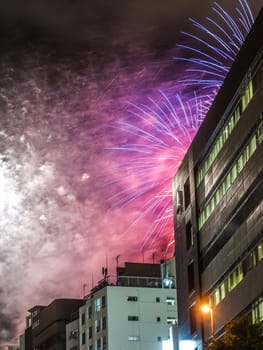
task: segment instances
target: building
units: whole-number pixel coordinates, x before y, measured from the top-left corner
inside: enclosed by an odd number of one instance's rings
[[[30,315],[27,318],[27,327],[24,335],[20,336],[20,343],[23,344],[25,350],[65,350],[66,346],[66,324],[75,319],[78,318],[78,309],[83,303],[83,299],[56,299],[47,306],[43,306],[37,305],[29,310]]]
[[[76,344],[72,339],[74,335],[79,333],[79,345],[81,350],[127,350],[131,349],[156,350],[160,350],[164,349],[174,350],[172,337],[176,334],[177,322],[177,309],[175,291],[175,278],[174,263],[169,263],[166,267],[162,267],[164,273],[165,281],[161,278],[161,265],[153,264],[125,263],[125,267],[117,267],[117,279],[116,283],[111,283],[106,275],[104,279],[96,286],[86,298],[86,303],[79,308],[79,325],[71,323],[67,327],[67,350],[77,349]],[[162,282],[167,287],[162,288]]]
[[[175,176],[173,186],[175,209],[175,237],[176,241],[178,317],[179,325],[179,349],[202,350],[203,342],[213,335],[218,336],[223,332],[225,324],[243,312],[250,312],[254,323],[263,319],[263,285],[262,281],[263,271],[263,206],[262,202],[263,192],[263,153],[262,149],[263,131],[263,39],[262,35],[263,21],[263,11],[261,11],[212,106]],[[210,304],[210,317],[201,313],[201,305],[204,301]]]

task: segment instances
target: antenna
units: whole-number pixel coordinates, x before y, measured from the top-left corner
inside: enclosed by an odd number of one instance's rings
[[[83,297],[84,300],[86,294],[86,290],[87,284],[83,284],[82,288],[83,287],[82,289]]]
[[[116,259],[116,266],[118,269],[119,265],[118,263],[119,263],[120,254],[118,255],[117,255],[115,259]]]

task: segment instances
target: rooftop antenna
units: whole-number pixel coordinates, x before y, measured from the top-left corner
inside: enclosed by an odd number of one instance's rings
[[[83,296],[83,300],[84,299],[86,295],[86,290],[87,284],[83,284],[82,288],[83,286],[82,290]]]
[[[119,279],[118,273],[119,261],[120,255],[121,254],[117,255],[115,259],[116,259],[116,280],[118,286],[118,277]]]
[[[118,269],[119,265],[119,261],[120,255],[121,254],[117,255],[115,259],[116,259],[116,266]]]

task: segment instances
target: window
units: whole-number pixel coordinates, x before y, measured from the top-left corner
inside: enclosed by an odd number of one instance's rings
[[[106,297],[104,296],[102,296],[102,308],[105,308],[106,304]]]
[[[234,270],[216,287],[210,297],[212,305],[217,305],[220,301],[224,299],[228,293],[229,293],[243,280],[244,276],[258,264],[262,258],[261,253],[262,247],[262,243],[260,242],[243,260],[240,264],[238,264]]]
[[[69,335],[69,339],[77,339],[78,337],[78,329],[75,329],[71,331]]]
[[[101,298],[97,298],[95,301],[95,311],[98,312],[101,310],[102,306],[102,302]]]
[[[81,316],[81,325],[84,325],[85,323],[85,313],[82,313]]]
[[[263,297],[260,297],[252,306],[252,321],[255,325],[255,323],[259,323],[263,321]]]
[[[188,205],[189,207],[190,201],[190,187],[189,178],[188,178],[185,183],[184,186],[184,201],[185,209],[187,209]]]
[[[258,257],[258,261],[261,261],[263,258],[263,244],[262,243],[258,245],[257,250]]]
[[[191,335],[196,332],[197,329],[196,324],[196,310],[195,306],[191,306],[193,307],[190,307],[189,312],[190,328]]]
[[[160,297],[156,297],[156,302],[160,302]]]
[[[140,340],[139,336],[133,335],[129,335],[128,337],[128,341],[139,341]]]
[[[139,317],[137,316],[128,316],[128,321],[138,321],[139,319]]]
[[[162,337],[160,336],[158,336],[157,339],[158,342],[161,342],[162,341]]]
[[[138,301],[138,297],[136,296],[128,296],[127,299],[127,301]]]
[[[106,337],[105,335],[103,338],[103,344],[102,344],[103,346],[102,350],[106,350],[106,344],[107,346]]]
[[[178,214],[182,212],[183,208],[183,191],[178,189],[176,192],[176,213]]]
[[[252,81],[250,78],[243,92],[241,97],[242,105],[242,111],[244,111],[251,100],[253,96],[253,86]]]
[[[193,262],[189,265],[188,266],[187,270],[188,276],[188,289],[189,293],[193,291],[195,287],[195,283],[194,268],[194,264]]]
[[[176,323],[176,318],[174,317],[167,317],[167,323],[170,324],[175,325]]]
[[[166,297],[166,301],[167,305],[173,305],[171,306],[175,305],[175,298],[173,297]]]
[[[161,321],[161,317],[159,315],[156,319],[157,322],[160,322]]]
[[[229,171],[226,175],[211,199],[207,203],[203,209],[199,214],[198,221],[198,225],[199,231],[205,223],[216,208],[216,206],[223,197],[234,182],[238,176],[239,173],[241,173],[246,164],[259,146],[262,141],[263,137],[262,138],[263,133],[262,128],[263,130],[262,116],[259,117],[258,125],[256,129],[243,149]]]
[[[88,311],[88,318],[90,319],[92,315],[92,306],[89,306]]]
[[[186,228],[186,246],[187,250],[190,249],[191,245],[192,247],[194,242],[193,239],[193,230],[191,221],[189,221],[188,223],[187,221]]]
[[[88,333],[89,339],[92,338],[93,334],[92,336],[92,328],[90,325]]]
[[[95,322],[96,332],[100,332],[101,330],[101,320],[99,319],[98,318]]]
[[[96,345],[96,350],[101,350],[101,344],[102,346],[101,338],[99,338],[98,340],[97,338]]]
[[[106,319],[105,315],[102,319],[102,328],[103,330],[106,329]]]
[[[89,350],[93,350],[93,345],[90,345],[89,348]]]
[[[81,344],[83,344],[83,346],[86,342],[86,335],[84,331],[82,334],[81,340]]]

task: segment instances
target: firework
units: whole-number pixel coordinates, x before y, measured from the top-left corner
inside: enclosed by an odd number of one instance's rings
[[[143,219],[149,216],[149,226],[144,235],[141,246],[143,250],[161,246],[166,255],[168,248],[172,253],[173,231],[173,216],[171,192],[171,179],[210,107],[226,75],[254,21],[249,5],[245,0],[239,0],[236,10],[237,18],[232,18],[218,3],[214,3],[212,10],[216,15],[217,19],[207,18],[207,26],[192,19],[189,19],[200,35],[183,32],[184,36],[191,41],[191,46],[182,44],[176,45],[185,52],[185,57],[178,57],[174,59],[188,63],[185,70],[185,78],[176,80],[174,88],[167,93],[159,90],[154,98],[149,97],[147,102],[143,104],[129,104],[128,115],[114,123],[111,127],[126,135],[126,142],[110,148],[113,150],[124,155],[120,164],[111,169],[113,177],[112,185],[121,182],[124,186],[109,199],[116,206],[127,206],[136,201],[138,205],[138,213],[127,232],[139,226]],[[180,95],[175,91],[181,91]]]

